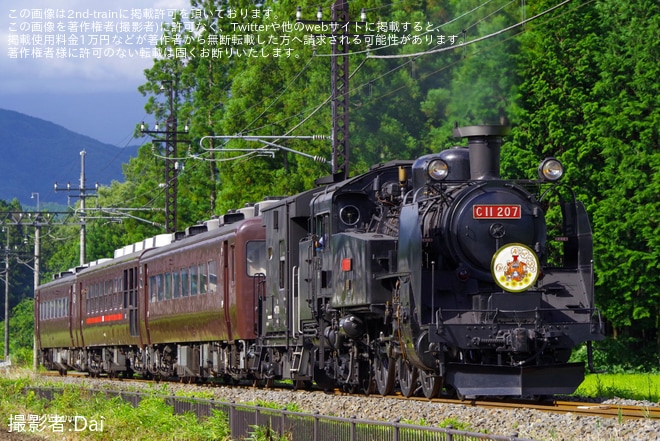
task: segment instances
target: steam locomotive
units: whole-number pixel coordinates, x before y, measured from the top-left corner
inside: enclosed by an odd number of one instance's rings
[[[435,396],[528,396],[572,393],[584,378],[585,364],[568,361],[575,346],[604,338],[600,316],[594,305],[591,227],[584,207],[574,196],[550,198],[564,172],[560,161],[550,157],[539,164],[539,180],[505,180],[500,177],[500,148],[507,129],[499,126],[455,127],[454,136],[468,139],[468,147],[455,147],[411,161],[395,161],[375,166],[367,172],[341,182],[319,180],[317,188],[286,198],[272,198],[191,227],[173,235],[161,235],[116,251],[115,256],[61,274],[36,289],[35,323],[40,363],[63,374],[70,370],[113,376],[177,377],[186,382],[216,378],[231,382],[248,380],[265,387],[280,379],[292,380],[297,387],[341,388],[350,392]],[[556,236],[549,240],[544,209],[551,199],[559,201],[561,215]]]

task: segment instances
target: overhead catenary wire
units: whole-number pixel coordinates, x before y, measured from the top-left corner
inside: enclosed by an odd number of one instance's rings
[[[415,60],[408,60],[399,66],[394,67],[389,71],[369,80],[362,84],[352,88],[351,90],[341,92],[340,96],[346,93],[352,93],[368,85],[374,84],[373,82],[397,71],[405,67]],[[434,30],[440,29],[461,19],[474,13],[494,0],[489,0],[461,14],[455,18],[434,28]],[[293,128],[285,133],[289,134],[299,127],[321,109],[330,102],[331,97],[328,97],[318,106],[314,109],[310,115]],[[365,57],[358,67],[350,74],[349,78],[352,78],[360,69],[369,58],[378,58],[376,57]],[[356,52],[349,52],[349,56],[373,51],[374,49]],[[288,119],[296,117],[304,113],[304,111],[287,118],[277,121],[279,123]],[[454,62],[434,72],[438,73],[456,63]],[[514,1],[512,1],[495,11],[499,12]],[[330,56],[330,54],[315,54],[316,57],[325,56]],[[274,122],[259,128],[263,128],[277,123]],[[433,31],[431,30],[420,34],[423,35]],[[491,13],[487,16],[491,16],[495,13]],[[484,20],[482,19],[476,22],[478,23]],[[399,3],[395,1],[393,4]],[[385,46],[385,48],[392,46]]]
[[[375,78],[370,79],[364,83],[347,91],[342,91],[341,93],[352,93],[406,66],[416,58],[431,54],[459,48],[495,37],[539,18],[570,2],[570,0],[566,0],[528,19],[523,16],[523,20],[518,23],[495,32],[455,46],[439,48],[426,51],[408,54],[388,55],[378,55],[373,53],[374,49],[364,52],[370,52],[350,76],[351,77],[361,68],[368,59],[379,59],[383,58],[400,59],[412,59]],[[311,57],[305,65],[285,87],[277,91],[277,98],[270,103],[260,114],[249,123],[241,133],[253,133],[276,123],[272,122],[255,128],[250,127],[266,114],[267,110],[271,108],[301,75],[308,68]],[[319,111],[330,102],[331,97],[327,97],[323,102],[313,108],[305,110],[289,117],[278,120],[278,123],[307,114],[304,118],[285,133],[290,134],[303,125]],[[233,158],[204,158],[205,155],[192,155],[182,159],[202,159],[206,161],[215,161],[220,162],[245,158],[252,156],[256,152],[248,152]],[[493,1],[489,0],[443,24],[436,27],[426,33],[440,29],[465,17]],[[472,24],[465,29],[471,28],[502,10],[515,2],[511,1]],[[422,77],[422,79],[427,78],[442,71],[457,62],[453,62]],[[322,54],[315,54],[314,57],[327,56]],[[390,95],[397,91],[394,90],[385,95]],[[268,98],[259,102],[265,103]],[[256,103],[251,109],[260,104]],[[250,109],[245,109],[242,114]],[[356,53],[348,53],[352,55]]]
[[[420,33],[417,35],[421,37],[433,32],[435,32],[443,28],[460,20],[484,7],[494,0],[488,0],[452,19],[433,28]],[[352,51],[348,53],[349,56],[354,55],[365,54],[365,53],[369,54],[374,52],[397,46],[393,44],[376,47],[374,47],[360,51]],[[315,54],[316,57],[331,57],[344,56],[344,54]],[[516,0],[512,0],[497,11],[498,12],[515,1]],[[476,22],[478,23],[484,20],[482,19]],[[474,24],[470,26],[471,28]]]
[[[266,127],[276,124],[275,122],[252,129],[249,128],[266,113],[279,99],[302,74],[309,66],[312,59],[311,57],[304,66],[287,85],[278,91],[278,97],[269,104],[260,114],[244,127],[239,133],[246,133],[255,132]],[[330,96],[312,110],[310,114],[292,128],[285,133],[287,135],[293,132],[307,121],[322,108],[330,102],[332,96]],[[435,28],[436,30],[441,28],[465,17],[473,13],[494,0],[488,0],[482,4]],[[366,62],[366,57],[360,64],[349,76],[349,78],[354,76]],[[265,102],[268,99],[265,99],[236,115],[237,116]],[[232,159],[239,159],[251,156],[253,153],[247,153]],[[377,77],[381,78],[392,72],[402,68],[400,67]],[[302,115],[305,112],[300,112],[293,116],[289,117],[284,120]],[[315,53],[313,57],[327,56],[326,55]],[[219,161],[232,160],[229,158],[223,158]],[[344,91],[340,94],[351,93],[351,91]],[[371,10],[380,9],[381,7],[369,9]],[[394,2],[389,5],[393,5],[400,2]],[[360,53],[371,52],[369,50]],[[372,78],[369,83],[374,82]],[[348,53],[350,55],[355,53]]]
[[[525,19],[515,24],[490,34],[457,44],[457,45],[408,54],[382,55],[375,55],[371,54],[367,56],[371,58],[388,59],[419,57],[432,54],[453,50],[477,43],[497,36],[516,28],[520,27],[545,15],[563,6],[572,1],[573,0],[564,0],[564,1],[528,19]]]

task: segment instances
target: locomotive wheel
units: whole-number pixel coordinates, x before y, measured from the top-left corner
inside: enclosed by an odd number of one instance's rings
[[[446,385],[445,387],[446,393],[442,395],[448,398],[456,398],[462,401],[467,399],[465,398],[468,398],[463,394],[458,391],[453,385]]]
[[[426,398],[431,399],[439,395],[439,393],[442,387],[443,379],[442,377],[439,377],[427,372],[422,370],[420,373],[420,381],[423,393]]]
[[[396,364],[393,359],[386,356],[376,355],[373,362],[374,378],[377,390],[383,396],[391,394],[394,388],[396,377]]]
[[[270,376],[272,377],[266,377],[264,380],[264,388],[269,389],[273,389],[274,387],[274,377]]]
[[[366,396],[368,396],[375,392],[376,388],[374,377],[374,372],[372,368],[372,362],[364,360],[360,362],[359,366],[360,374],[360,388],[362,393]]]
[[[398,376],[401,393],[406,397],[411,397],[415,392],[417,387],[418,371],[416,367],[411,365],[401,357],[399,357],[397,363]]]
[[[311,380],[303,380],[297,379],[299,380],[294,380],[293,389],[297,391],[298,390],[311,390],[313,385],[313,384]]]

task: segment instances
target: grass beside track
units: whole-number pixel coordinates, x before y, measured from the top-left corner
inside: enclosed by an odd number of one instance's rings
[[[636,374],[632,373],[610,374],[588,374],[574,395],[582,397],[607,398],[619,398],[648,401],[656,403],[660,402],[660,374]]]
[[[66,386],[63,393],[49,401],[38,398],[32,393],[24,394],[23,387],[34,384],[34,375],[24,370],[20,373],[14,371],[12,375],[3,376],[0,371],[0,429],[0,439],[7,435],[8,430],[19,416],[28,419],[29,415],[46,418],[57,415],[79,419],[78,428],[87,423],[85,430],[75,431],[75,423],[71,421],[64,424],[62,432],[54,432],[51,421],[45,421],[45,428],[39,432],[41,439],[64,440],[174,440],[230,440],[230,432],[226,415],[219,411],[209,418],[198,421],[194,414],[176,415],[159,395],[164,392],[157,387],[153,387],[153,395],[141,401],[137,409],[118,398],[109,399],[101,394],[91,395],[84,393],[76,386]],[[660,374],[589,374],[575,393],[579,397],[620,398],[660,402]],[[261,433],[267,429],[255,427],[251,440],[279,439],[271,433]],[[461,426],[460,422],[456,421],[451,424],[455,427]],[[93,421],[96,429],[102,424],[101,430],[92,430]],[[267,403],[259,403],[264,407],[269,407]],[[26,420],[26,428],[30,422]]]
[[[142,399],[137,408],[119,398],[107,398],[101,393],[91,395],[83,391],[79,386],[69,385],[64,386],[61,394],[56,394],[53,400],[39,399],[32,391],[27,394],[23,392],[24,387],[33,384],[29,377],[11,379],[0,376],[0,413],[3,417],[0,423],[0,439],[6,439],[10,430],[13,435],[35,435],[35,439],[70,440],[142,440],[146,441],[159,440],[230,440],[230,433],[227,416],[221,412],[215,412],[211,417],[198,421],[194,413],[176,414],[155,389],[153,395]]]

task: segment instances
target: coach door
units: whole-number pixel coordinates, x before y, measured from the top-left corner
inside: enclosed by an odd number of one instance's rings
[[[229,241],[225,240],[222,243],[221,259],[222,265],[222,291],[224,310],[224,315],[226,326],[226,331],[227,339],[232,340],[232,335],[230,309],[236,307],[236,299],[231,299],[231,293],[233,277],[233,261],[234,255],[233,251],[234,247],[229,245]]]
[[[150,301],[148,279],[148,268],[146,264],[139,264],[138,283],[139,281],[137,299],[140,303],[138,305],[138,323],[140,340],[140,344],[144,346],[150,344],[150,339],[148,318],[149,304]]]
[[[72,337],[74,346],[79,347],[84,346],[84,343],[82,334],[83,312],[83,308],[85,294],[82,289],[82,284],[78,284],[73,283],[69,289],[69,293],[71,298],[71,318],[70,322],[72,327]]]
[[[131,337],[139,337],[138,318],[138,301],[137,288],[138,286],[137,267],[132,267],[124,270],[123,280],[124,288],[124,306],[128,309],[129,327]]]

